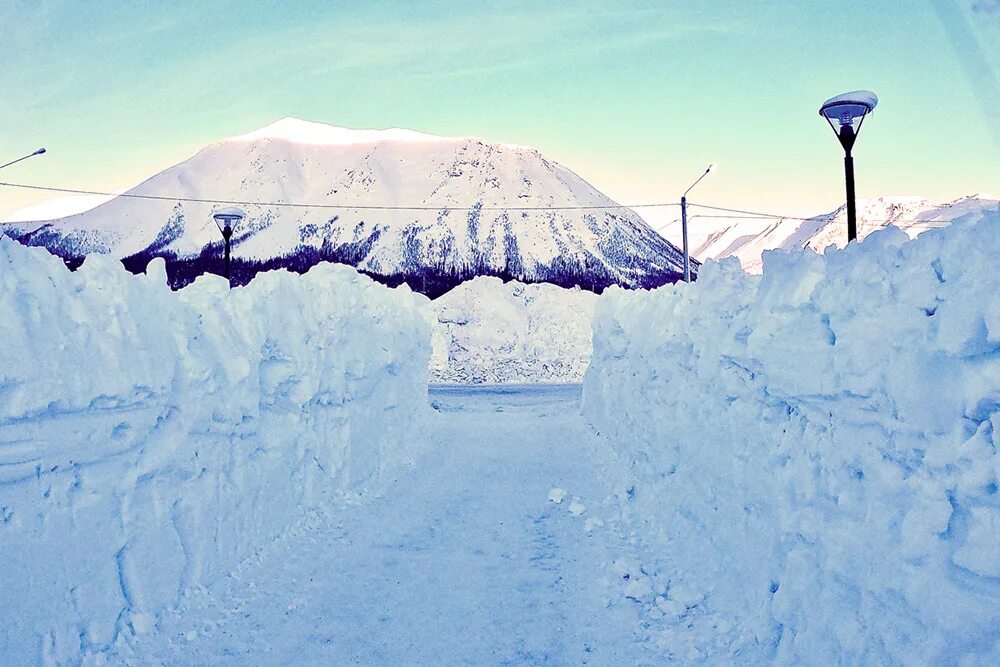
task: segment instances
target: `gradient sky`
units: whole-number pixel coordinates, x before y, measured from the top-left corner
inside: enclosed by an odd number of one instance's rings
[[[860,0],[844,2],[693,0],[474,3],[465,1],[315,2],[164,2],[4,0],[0,2],[0,82],[0,163],[45,145],[50,154],[0,171],[0,180],[92,189],[128,187],[217,139],[244,133],[287,115],[356,128],[404,127],[444,135],[470,135],[533,146],[571,168],[621,203],[674,200],[711,160],[721,167],[700,185],[692,199],[707,203],[801,214],[832,210],[843,198],[842,153],[816,110],[824,98],[855,88],[873,89],[881,103],[865,127],[855,151],[859,196],[913,193],[944,200],[982,191],[1000,194],[1000,0]],[[47,197],[0,187],[0,216]]]

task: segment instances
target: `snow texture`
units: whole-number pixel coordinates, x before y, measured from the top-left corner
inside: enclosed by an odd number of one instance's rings
[[[181,665],[649,665],[652,656],[644,640],[644,606],[624,594],[629,582],[610,568],[613,556],[629,549],[629,536],[613,521],[584,530],[589,513],[577,517],[545,496],[554,484],[613,516],[618,502],[602,464],[615,456],[597,440],[579,413],[580,386],[533,385],[520,387],[432,386],[429,393],[438,410],[429,421],[428,445],[411,469],[399,470],[380,495],[363,504],[337,505],[304,521],[238,569],[162,617],[154,631],[138,638],[134,646],[109,654],[112,664]]]
[[[870,111],[874,109],[878,103],[877,95],[874,92],[866,90],[857,90],[841,94],[828,99],[823,104],[821,109],[825,109],[831,105],[847,103],[859,104],[867,107]]]
[[[584,384],[584,411],[591,423],[621,452],[632,475],[632,516],[649,554],[660,553],[657,569],[671,573],[671,600],[684,588],[699,597],[702,614],[720,620],[692,648],[693,654],[720,662],[799,664],[1000,664],[1000,455],[1000,250],[1000,214],[977,222],[963,221],[911,240],[897,228],[872,233],[863,243],[824,253],[766,251],[762,276],[746,275],[734,260],[706,263],[698,283],[645,293],[616,290],[600,298],[595,315],[594,358]]]
[[[178,292],[168,290],[162,259],[152,264],[146,277],[131,276],[112,258],[93,257],[75,274],[49,253],[0,238],[0,631],[0,664],[74,662],[133,641],[190,592],[219,579],[293,524],[309,507],[322,506],[345,493],[358,494],[377,486],[380,472],[405,463],[417,453],[426,412],[426,372],[430,351],[430,318],[426,299],[405,290],[388,290],[344,266],[322,265],[302,277],[273,271],[248,287],[230,290],[223,280],[209,276]]]
[[[589,291],[577,289],[568,290],[549,284],[504,283],[497,278],[480,277],[465,283],[432,302],[436,315],[430,376],[434,382],[472,384],[491,383],[577,383],[581,381],[591,357],[591,321],[597,296]]]

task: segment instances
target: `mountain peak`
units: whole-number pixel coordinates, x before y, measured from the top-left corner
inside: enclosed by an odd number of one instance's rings
[[[294,143],[318,145],[348,145],[387,142],[400,142],[413,143],[442,141],[446,138],[405,129],[395,128],[376,130],[362,130],[340,127],[324,123],[305,120],[293,117],[286,117],[251,132],[228,140],[235,142],[249,142],[266,139],[277,139]]]

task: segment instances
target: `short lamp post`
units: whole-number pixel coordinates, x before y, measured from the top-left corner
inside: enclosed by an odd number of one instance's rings
[[[682,246],[683,244],[683,259],[684,281],[689,284],[691,280],[688,230],[687,201],[687,194],[706,176],[715,169],[715,164],[711,163],[702,174],[683,194],[681,198]]]
[[[230,267],[231,251],[231,239],[234,229],[245,217],[245,213],[242,209],[236,208],[224,208],[216,210],[213,214],[213,218],[217,225],[224,240],[224,265],[225,277],[229,280],[231,285]]]
[[[870,91],[859,90],[836,96],[824,102],[818,113],[826,119],[838,138],[845,152],[845,172],[847,205],[848,243],[857,239],[854,167],[852,150],[864,120],[874,109],[878,102],[876,94]]]

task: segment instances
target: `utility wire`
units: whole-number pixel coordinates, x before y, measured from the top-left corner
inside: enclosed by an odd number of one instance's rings
[[[321,204],[286,202],[246,201],[222,199],[207,199],[183,197],[175,197],[129,193],[118,194],[105,192],[14,183],[0,182],[0,186],[25,189],[71,194],[129,198],[135,199],[161,201],[272,207],[337,209],[358,210],[417,211],[524,211],[541,210],[546,211],[569,210],[621,210],[628,209],[679,206],[676,202],[625,205],[621,204],[597,205],[531,206],[433,206],[427,205],[411,206],[389,205]],[[1,224],[23,224],[16,222],[0,223]]]
[[[117,193],[4,182],[0,182],[0,186],[15,188],[70,194],[126,198],[144,200],[270,207],[392,211],[541,211],[596,210],[621,210],[641,208],[662,208],[680,205],[676,202],[669,202],[625,205],[621,204],[562,206],[422,206],[326,204],[230,200],[146,195],[131,193]],[[757,220],[783,220],[806,221],[822,219],[826,214],[810,217],[793,216],[731,208],[689,202],[688,207],[696,207],[708,210],[732,213],[728,215],[694,214],[688,219],[703,218]],[[908,223],[912,227],[921,226],[917,220],[894,219],[875,219],[865,218],[861,222],[874,223]],[[37,221],[0,221],[0,225],[30,224]],[[659,232],[680,220],[675,220],[655,230]],[[927,223],[939,222],[947,225],[951,220],[927,221]],[[932,229],[937,225],[926,225]]]

